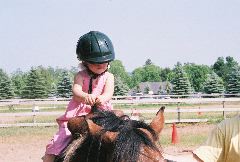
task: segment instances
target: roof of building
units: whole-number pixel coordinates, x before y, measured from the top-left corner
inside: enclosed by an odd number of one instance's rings
[[[153,94],[159,94],[159,90],[161,93],[162,94],[166,93],[166,90],[167,84],[170,84],[170,88],[172,88],[172,84],[168,82],[164,81],[166,82],[143,82],[139,83],[138,88],[139,86],[139,91],[142,91],[140,92],[145,93],[147,87],[150,89],[148,90],[153,92]],[[132,94],[136,93],[137,89],[137,86],[135,87],[134,88],[130,90],[130,94]]]

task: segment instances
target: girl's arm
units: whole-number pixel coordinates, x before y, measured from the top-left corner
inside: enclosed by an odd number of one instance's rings
[[[109,73],[109,75],[106,81],[105,88],[104,86],[103,94],[99,96],[96,98],[96,102],[98,105],[102,105],[106,102],[112,99],[112,98],[114,91],[114,78],[113,74]]]
[[[84,101],[84,99],[86,95],[87,94],[82,91],[83,80],[80,74],[78,72],[74,77],[74,82],[72,88],[73,96],[75,100],[80,101]]]
[[[74,82],[72,88],[73,95],[73,99],[79,102],[85,102],[85,103],[90,105],[94,105],[96,98],[97,97],[91,94],[86,93],[82,91],[83,80],[80,74],[78,73],[77,73],[74,78]]]

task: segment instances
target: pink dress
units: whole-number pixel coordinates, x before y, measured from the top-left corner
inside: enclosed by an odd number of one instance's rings
[[[75,101],[76,100],[71,99],[69,103],[66,111],[65,114],[56,119],[57,122],[59,126],[59,130],[58,131],[53,137],[53,138],[50,142],[46,147],[46,154],[48,154],[59,155],[66,146],[67,146],[71,139],[71,134],[67,127],[67,123],[69,119],[76,116],[80,116],[85,115],[89,113],[91,109],[91,106],[84,103]],[[92,87],[92,94],[94,94],[97,96],[101,95],[103,92],[106,81],[109,75],[109,72],[105,72],[104,74],[100,76],[93,80]],[[89,85],[90,77],[86,71],[85,70],[79,72],[80,74],[83,78],[83,83],[82,90],[87,93]],[[98,108],[108,110],[112,110],[112,105],[108,102]]]

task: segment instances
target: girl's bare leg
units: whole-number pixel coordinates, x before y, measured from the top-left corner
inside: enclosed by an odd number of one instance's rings
[[[43,162],[54,162],[55,158],[55,155],[48,154],[44,154],[46,155],[43,157]]]

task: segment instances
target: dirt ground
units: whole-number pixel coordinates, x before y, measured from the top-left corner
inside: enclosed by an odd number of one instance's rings
[[[14,137],[7,138],[3,138],[1,139],[0,150],[0,162],[42,162],[41,157],[44,155],[45,147],[47,143],[50,138],[44,138],[36,136],[25,136],[19,139],[18,137],[18,139]]]
[[[48,136],[41,137],[43,136],[33,135],[34,136],[27,135],[29,136],[24,136],[20,138],[12,137],[1,137],[0,142],[0,162],[42,162],[41,157],[44,155],[45,147],[51,137],[52,136],[46,137]],[[205,125],[199,125],[182,127],[181,129],[178,129],[178,134],[181,134],[180,135],[185,133],[190,134],[196,134],[199,130],[202,132],[208,133],[211,128],[213,128],[213,125],[209,125],[203,124]],[[165,153],[170,154],[176,154],[184,151],[185,150],[189,150],[193,149],[198,146],[192,146],[187,148],[183,148],[180,146],[170,145],[172,146],[163,147]],[[162,133],[163,134],[171,135],[171,128],[165,128]]]

